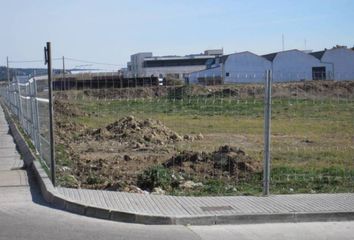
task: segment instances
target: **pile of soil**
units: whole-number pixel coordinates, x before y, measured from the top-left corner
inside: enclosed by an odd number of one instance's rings
[[[169,143],[173,143],[182,140],[182,137],[164,125],[162,122],[150,119],[141,120],[137,119],[133,116],[127,116],[129,117],[124,117],[117,121],[102,128],[96,129],[92,134],[97,140],[110,139],[114,139],[120,142],[124,142],[132,144],[150,144],[163,145]]]
[[[88,89],[83,91],[83,94],[88,97],[92,97],[100,99],[125,99],[146,98],[157,97],[166,96],[167,94],[167,90],[169,90],[165,87],[138,87],[136,88],[123,88],[101,89]]]
[[[54,107],[56,116],[65,117],[70,117],[83,116],[88,115],[83,111],[82,111],[74,104],[64,100],[55,99],[54,102]]]
[[[175,99],[179,99],[183,97],[212,97],[219,96],[223,97],[250,98],[264,98],[264,86],[261,82],[260,84],[250,84],[203,86],[199,85],[179,86],[148,87],[140,88],[122,88],[100,89],[87,89],[81,92],[82,97],[84,96],[97,99],[142,99],[160,97],[166,97]],[[293,97],[310,98],[329,97],[352,98],[354,97],[354,81],[304,81],[300,82],[292,82],[280,83],[274,82],[272,86],[273,97]],[[77,98],[79,94],[75,91],[61,91],[55,92],[55,97],[62,100],[68,100]]]
[[[55,99],[54,104],[54,109],[55,125],[54,123],[55,131],[55,140],[57,144],[63,144],[68,147],[70,147],[70,143],[76,140],[79,140],[78,136],[84,136],[87,130],[87,127],[81,124],[79,124],[73,121],[74,116],[75,117],[88,115],[82,111],[74,104],[64,100]]]
[[[220,177],[225,176],[237,179],[248,177],[250,173],[262,172],[261,163],[251,158],[250,156],[246,155],[244,151],[236,147],[226,145],[220,147],[218,150],[210,153],[204,152],[184,151],[174,156],[162,165],[168,168],[178,171],[180,173],[185,173],[189,175],[204,177]]]

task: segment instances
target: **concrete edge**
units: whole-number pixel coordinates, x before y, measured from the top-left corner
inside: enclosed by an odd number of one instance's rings
[[[314,222],[319,221],[323,222],[330,221],[354,221],[354,210],[351,212],[320,212],[314,213],[298,212],[278,214],[245,214],[223,215],[181,216],[166,216],[148,215],[118,211],[113,209],[107,209],[85,204],[80,202],[69,199],[59,193],[50,180],[48,176],[42,167],[29,147],[17,127],[4,104],[1,104],[5,113],[5,116],[10,128],[11,133],[18,148],[24,159],[25,166],[32,170],[40,187],[43,198],[49,203],[58,208],[74,213],[91,217],[121,222],[132,223],[155,225],[204,225],[227,224],[251,224],[293,222],[291,223],[302,222]]]

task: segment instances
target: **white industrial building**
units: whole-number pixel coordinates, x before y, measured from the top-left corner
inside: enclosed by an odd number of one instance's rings
[[[214,50],[207,50],[202,54],[193,54],[185,56],[164,56],[160,57],[154,56],[151,52],[139,53],[131,55],[131,61],[127,65],[127,69],[122,71],[125,77],[148,77],[153,76],[163,78],[169,78],[184,80],[188,74],[192,72],[201,70],[206,68],[207,62],[214,59],[218,56],[220,56],[224,53],[222,49],[216,49]]]
[[[273,81],[276,82],[303,81],[304,80],[328,80],[333,79],[333,64],[321,62],[318,58],[299,50],[287,50],[289,51],[284,51],[265,55],[261,56],[272,62],[271,68],[273,75]]]
[[[265,71],[271,69],[271,62],[266,59],[255,54],[247,51],[246,52],[234,53],[235,54],[226,55],[216,59],[214,64],[210,66],[205,70],[191,73],[188,79],[190,83],[204,83],[207,78],[210,83],[214,79],[222,79],[221,81],[225,83],[252,83],[263,82],[265,78]]]
[[[332,65],[333,72],[333,76],[334,80],[354,80],[354,51],[345,47],[337,47],[332,49],[316,52],[311,53],[311,55],[317,58],[323,63],[327,63]]]
[[[181,57],[177,56],[154,57],[152,53],[140,53],[132,55],[127,70],[124,70],[124,76],[129,77],[148,77],[153,76],[163,78],[169,77],[175,79],[186,80],[187,83],[196,84],[246,83],[258,83],[264,82],[266,70],[272,70],[274,82],[304,81],[307,80],[354,80],[354,51],[345,47],[336,47],[332,49],[316,52],[303,51],[297,50],[290,50],[273,53],[260,56],[247,51],[228,55],[222,55],[224,50],[206,50],[203,54],[189,55]]]

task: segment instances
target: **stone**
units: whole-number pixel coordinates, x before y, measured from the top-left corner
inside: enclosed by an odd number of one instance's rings
[[[165,195],[165,191],[161,188],[159,187],[155,187],[152,192],[151,194],[156,195]]]
[[[185,182],[180,184],[180,188],[190,189],[200,187],[201,187],[204,185],[200,182],[196,183],[192,181],[189,180]]]
[[[204,138],[204,136],[200,133],[196,136],[196,140],[203,140]]]

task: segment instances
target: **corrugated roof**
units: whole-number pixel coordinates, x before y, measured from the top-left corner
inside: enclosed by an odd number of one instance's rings
[[[231,54],[227,55],[224,55],[220,57],[220,63],[225,63],[227,59],[230,55]]]
[[[268,54],[260,56],[266,58],[268,60],[273,62],[277,55],[281,53],[291,52],[295,51],[300,52],[304,54],[309,54],[303,51],[301,51],[297,49],[289,49],[291,50],[282,51]]]
[[[263,55],[261,56],[272,62],[275,58],[278,53],[279,52],[275,53],[274,53]]]
[[[320,51],[316,52],[313,52],[309,54],[313,56],[315,57],[320,60],[321,60],[325,52],[326,51]]]

